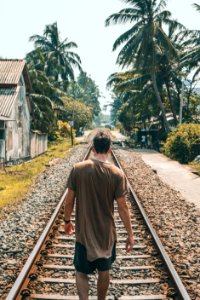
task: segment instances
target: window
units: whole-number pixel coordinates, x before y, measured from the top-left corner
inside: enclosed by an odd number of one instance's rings
[[[4,129],[5,127],[5,122],[1,120],[0,121],[0,129]]]
[[[5,140],[5,129],[1,129],[0,127],[0,140]]]

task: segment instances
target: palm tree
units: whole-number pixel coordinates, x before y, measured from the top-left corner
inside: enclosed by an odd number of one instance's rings
[[[26,59],[30,77],[32,84],[32,93],[30,94],[30,98],[33,112],[32,117],[32,129],[38,129],[49,134],[50,139],[54,130],[55,132],[56,122],[57,124],[56,116],[54,112],[54,107],[59,105],[63,106],[64,104],[61,98],[66,94],[54,85],[52,80],[47,76],[45,72],[46,62],[45,57],[43,51],[39,48],[27,54]]]
[[[189,70],[195,69],[195,71],[193,79],[200,73],[200,63],[199,65],[200,59],[200,30],[193,30],[192,32],[192,36],[190,36],[190,47],[188,51],[185,54],[182,59],[182,64],[189,67]],[[195,3],[193,5],[196,9],[199,13],[200,11],[200,5],[199,5]]]
[[[154,0],[125,0],[125,2],[131,5],[131,7],[123,9],[118,13],[116,13],[108,17],[106,21],[106,27],[112,23],[115,24],[119,23],[134,22],[133,26],[116,40],[113,46],[113,51],[123,44],[125,44],[118,54],[117,63],[123,67],[129,67],[134,65],[138,70],[138,72],[145,74],[149,74],[151,79],[157,102],[162,114],[164,128],[167,134],[170,130],[166,117],[164,105],[160,93],[157,82],[157,75],[159,63],[159,57],[164,54],[170,59],[177,56],[176,50],[162,27],[163,24],[169,25],[173,22],[174,26],[179,27],[179,23],[171,20],[171,12],[162,9],[166,6],[166,1],[162,0],[158,1]]]
[[[146,120],[151,118],[149,117],[158,116],[159,112],[157,107],[155,107],[154,96],[152,86],[149,75],[144,75],[137,73],[137,70],[133,69],[134,70],[127,71],[123,73],[114,73],[108,78],[107,87],[110,88],[112,87],[112,90],[116,97],[115,98],[112,111],[112,114],[117,113],[121,122],[127,127],[127,123],[132,129],[136,124],[136,122],[143,120],[144,124]]]
[[[55,81],[49,76],[46,75],[46,71],[47,65],[44,53],[40,48],[38,48],[34,50],[27,54],[26,59],[30,77],[32,82],[33,93],[36,94],[43,95],[50,98],[52,102],[56,105],[63,105],[63,102],[61,98],[62,96],[66,95],[66,93],[55,85]]]
[[[47,63],[45,69],[47,76],[52,76],[56,82],[59,81],[65,86],[70,80],[74,80],[74,72],[73,68],[78,67],[81,71],[81,60],[78,54],[77,54],[70,50],[73,48],[77,48],[77,43],[71,42],[66,38],[61,42],[58,30],[57,23],[54,23],[46,26],[44,32],[43,36],[39,35],[34,35],[30,37],[30,41],[34,41],[36,48],[40,48],[44,52]]]
[[[194,38],[194,39],[193,43],[194,42],[196,46],[194,50],[192,52],[193,56],[194,54],[193,60],[197,62],[195,63],[197,63],[199,72],[200,72],[200,68],[199,64],[200,60],[200,30],[198,30],[194,33],[196,33],[196,38]],[[199,5],[195,3],[193,5],[200,14],[200,5]]]

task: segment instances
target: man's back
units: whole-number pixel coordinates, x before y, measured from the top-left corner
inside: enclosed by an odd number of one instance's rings
[[[101,257],[107,258],[111,256],[113,246],[116,239],[116,235],[114,223],[114,200],[126,193],[126,182],[122,171],[112,164],[108,162],[104,162],[93,159],[76,164],[70,176],[68,183],[68,187],[75,191],[76,195],[76,241],[87,248],[87,257],[90,262]]]
[[[91,274],[98,269],[97,292],[98,299],[105,300],[107,291],[109,284],[109,272],[116,257],[116,235],[114,223],[114,200],[116,199],[119,215],[127,231],[126,249],[129,253],[134,243],[130,216],[125,195],[127,193],[126,180],[123,172],[113,165],[108,162],[108,156],[111,151],[111,139],[106,133],[99,131],[93,139],[93,146],[92,150],[94,154],[95,159],[89,160],[76,164],[72,170],[68,182],[68,190],[65,201],[65,227],[65,234],[70,235],[74,233],[74,226],[71,220],[71,215],[73,211],[76,199],[76,238],[74,258],[74,264],[76,271],[76,283],[80,299],[88,299],[89,286],[87,274]]]

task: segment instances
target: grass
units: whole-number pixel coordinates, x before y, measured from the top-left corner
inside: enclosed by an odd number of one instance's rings
[[[13,204],[18,202],[23,199],[28,191],[29,191],[37,176],[46,169],[47,169],[49,162],[56,158],[63,158],[67,156],[69,148],[71,147],[70,140],[60,140],[60,141],[52,143],[48,148],[47,152],[37,157],[32,160],[22,164],[6,168],[6,173],[4,170],[0,170],[0,209],[9,204]]]

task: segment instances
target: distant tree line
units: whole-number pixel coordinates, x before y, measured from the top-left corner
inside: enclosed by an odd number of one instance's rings
[[[120,121],[126,130],[131,130],[139,124],[144,124],[153,118],[159,120],[162,128],[163,134],[166,137],[170,130],[169,124],[167,118],[167,112],[172,115],[174,126],[178,124],[179,120],[178,116],[180,107],[181,97],[184,101],[183,112],[183,122],[200,122],[199,118],[200,96],[196,91],[196,87],[199,82],[200,64],[200,30],[190,30],[173,18],[170,11],[166,10],[167,1],[163,0],[125,0],[127,6],[119,12],[111,15],[106,19],[106,25],[130,23],[130,28],[118,37],[113,46],[113,51],[120,48],[116,63],[122,68],[122,72],[118,72],[110,75],[108,79],[108,87],[112,90],[114,102],[112,108],[112,117],[114,122]],[[195,10],[200,11],[200,4],[193,4]]]
[[[100,106],[99,102],[100,92],[98,87],[92,79],[83,70],[81,66],[81,60],[78,54],[72,50],[77,48],[77,44],[67,39],[61,40],[57,22],[46,26],[43,35],[32,35],[29,40],[34,42],[34,50],[27,54],[26,57],[29,73],[32,84],[32,91],[31,98],[33,113],[32,128],[40,130],[49,134],[49,139],[55,139],[58,128],[59,130],[58,121],[68,122],[73,120],[73,126],[77,131],[82,127],[88,126],[92,121],[100,112]],[[80,72],[76,79],[74,72],[75,68]]]

